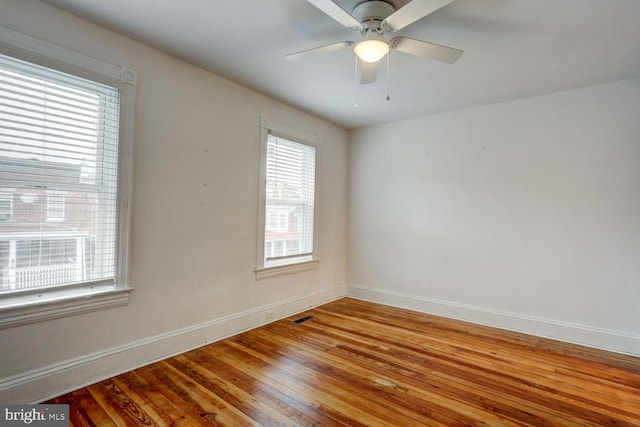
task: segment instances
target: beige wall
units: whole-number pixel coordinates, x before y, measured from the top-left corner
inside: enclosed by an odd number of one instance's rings
[[[130,282],[135,288],[128,306],[0,330],[0,403],[35,401],[265,322],[267,310],[276,317],[344,294],[347,280],[351,295],[640,355],[640,319],[637,314],[640,276],[640,167],[639,125],[640,83],[638,79],[361,129],[348,134],[345,130],[34,0],[2,0],[0,25],[110,63],[130,67],[138,71]],[[259,118],[263,115],[277,123],[319,135],[319,269],[260,281],[255,280]]]
[[[31,401],[160,357],[266,321],[264,310],[274,311],[276,316],[344,293],[345,274],[347,131],[116,34],[100,28],[37,1],[2,0],[0,25],[113,64],[134,68],[138,73],[134,152],[130,284],[135,287],[129,306],[0,330],[0,402]],[[257,231],[259,116],[318,136],[319,269],[257,281],[255,273]],[[77,362],[99,363],[104,353],[112,356],[90,372],[78,373]],[[69,367],[67,379],[61,371]]]

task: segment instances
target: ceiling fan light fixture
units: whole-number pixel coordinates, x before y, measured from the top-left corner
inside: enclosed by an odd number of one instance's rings
[[[377,62],[389,53],[389,45],[383,37],[376,33],[369,33],[364,40],[357,43],[354,47],[355,54],[364,62],[373,63]]]

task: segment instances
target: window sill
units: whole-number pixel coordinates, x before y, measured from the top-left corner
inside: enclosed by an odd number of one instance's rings
[[[96,286],[92,289],[87,288],[58,290],[32,294],[7,296],[0,299],[0,329],[8,328],[38,322],[125,305],[129,302],[129,296],[133,288],[115,288],[111,285],[102,287]]]
[[[318,267],[319,260],[315,260],[305,261],[297,263],[267,267],[255,268],[256,279],[259,280],[274,277],[282,275],[317,269]]]

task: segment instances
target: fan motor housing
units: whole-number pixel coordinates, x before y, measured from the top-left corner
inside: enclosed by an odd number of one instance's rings
[[[384,1],[371,0],[359,4],[353,9],[352,16],[357,19],[360,23],[364,23],[368,21],[382,21],[392,14],[395,10],[394,6]]]

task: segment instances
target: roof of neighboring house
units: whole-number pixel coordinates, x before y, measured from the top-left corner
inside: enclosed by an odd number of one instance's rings
[[[26,159],[13,158],[5,156],[0,156],[0,178],[26,180],[36,180],[40,177],[45,176],[48,182],[73,183],[77,183],[80,181],[82,165],[78,164],[48,161],[45,161],[34,158]]]

